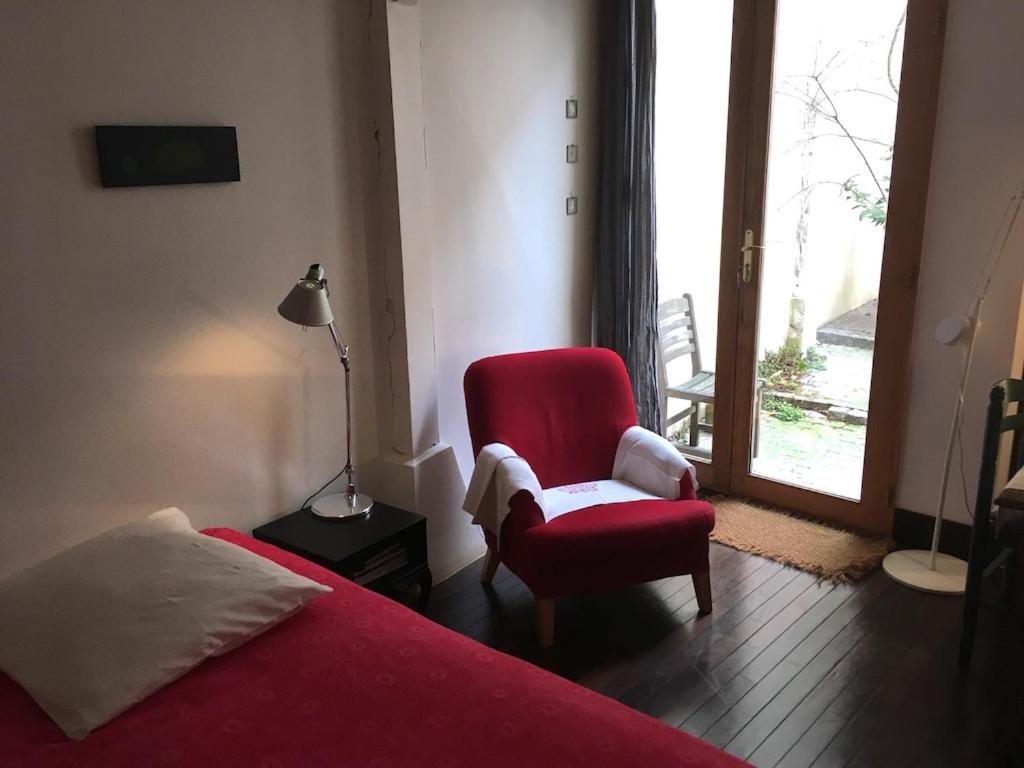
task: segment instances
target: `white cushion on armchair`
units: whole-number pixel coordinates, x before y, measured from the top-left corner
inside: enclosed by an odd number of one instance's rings
[[[689,472],[695,491],[697,485],[693,466],[663,437],[636,425],[626,430],[620,438],[614,462],[612,479],[577,483],[545,489],[543,511],[547,522],[567,513],[591,506],[648,500],[677,500],[680,496],[680,479]]]
[[[666,438],[637,425],[627,429],[620,438],[617,449],[613,469],[613,479],[626,482],[660,498],[674,500],[680,497],[680,481],[684,474],[689,474],[694,492],[698,488],[695,469]]]
[[[656,499],[677,500],[680,495],[679,481],[685,473],[690,473],[694,491],[698,488],[694,468],[665,438],[637,425],[627,429],[620,438],[614,461],[612,478],[543,489],[529,464],[506,444],[494,443],[484,446],[477,457],[463,506],[464,510],[473,516],[473,522],[499,537],[503,521],[509,513],[509,504],[512,497],[521,490],[529,491],[547,522],[572,511],[594,505]]]

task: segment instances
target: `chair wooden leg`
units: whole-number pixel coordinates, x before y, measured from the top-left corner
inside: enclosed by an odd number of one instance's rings
[[[698,607],[698,616],[704,616],[712,613],[712,597],[710,577],[710,572],[696,573],[692,575]]]
[[[961,671],[968,671],[973,651],[980,599],[980,575],[972,577],[969,571],[965,593],[964,612],[958,656],[958,665]]]
[[[1013,607],[1013,601],[1018,578],[1018,561],[1020,556],[1017,551],[1013,551],[1006,560],[1003,573],[1002,598],[1002,604],[1004,609],[1009,609]]]
[[[498,555],[492,549],[488,548],[484,561],[483,567],[480,580],[482,584],[491,584],[500,562]]]
[[[966,579],[963,620],[958,658],[958,664],[961,671],[966,671],[969,667],[972,655],[981,594],[982,579],[992,543],[990,529],[992,505],[1005,391],[998,385],[991,389],[982,450],[981,468],[979,476]]]
[[[979,512],[975,514],[968,560],[963,617],[958,658],[958,664],[961,671],[966,671],[969,667],[973,651],[978,614],[981,601],[981,591],[984,567],[990,541],[989,536],[990,515]],[[991,488],[993,483],[982,480],[979,484]],[[994,459],[991,463],[993,475],[995,463]],[[990,508],[978,506],[976,510]],[[981,489],[979,497],[985,492]],[[989,495],[989,506],[992,501]]]
[[[554,599],[542,599],[538,598],[535,600],[537,617],[537,629],[539,642],[542,647],[549,648],[553,646],[554,642],[555,604]]]
[[[694,403],[692,407],[693,411],[689,418],[690,418],[689,432],[689,442],[691,447],[695,447],[699,446],[699,403]]]

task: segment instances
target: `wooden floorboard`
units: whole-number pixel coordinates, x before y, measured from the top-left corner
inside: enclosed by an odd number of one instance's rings
[[[724,744],[733,734],[729,729],[731,723],[742,727],[748,721],[743,715],[752,716],[783,686],[787,683],[866,607],[872,603],[876,593],[889,586],[885,581],[877,580],[869,583],[854,592],[809,632],[803,635],[792,647],[770,648],[728,683],[682,724],[683,729],[694,735],[705,737],[716,727],[719,740]]]
[[[799,645],[756,685],[729,709],[728,713],[700,736],[746,759],[758,747],[800,702],[860,641],[871,630],[883,631],[886,619],[893,613],[879,602],[869,606],[841,626],[820,648],[812,643]]]
[[[713,633],[707,645],[691,662],[681,665],[680,671],[674,674],[643,709],[649,713],[675,725],[680,723],[695,710],[720,690],[722,677],[716,672],[735,654],[740,652],[760,632],[769,628],[770,622],[782,606],[787,607],[807,592],[808,584],[814,579],[802,573],[748,614],[739,616],[735,624],[724,634]],[[681,691],[687,695],[680,696]]]
[[[436,622],[579,683],[714,744],[757,765],[796,768],[844,766],[1024,766],[1024,626],[991,608],[983,610],[972,671],[964,676],[955,669],[961,599],[925,595],[897,585],[878,572],[857,584],[831,584],[773,561],[713,544],[711,554],[714,613],[698,618],[692,579],[682,576],[611,592],[560,599],[556,604],[556,645],[541,650],[535,641],[533,596],[521,581],[501,565],[490,587],[478,583],[482,563],[476,562],[435,587],[427,615]]]
[[[928,601],[913,601],[906,611],[889,613],[887,621],[879,626],[876,631],[866,633],[856,647],[828,673],[757,748],[750,757],[751,761],[765,765],[801,766],[805,768],[815,761],[849,717],[858,711],[870,694],[897,670],[920,630],[931,627]]]

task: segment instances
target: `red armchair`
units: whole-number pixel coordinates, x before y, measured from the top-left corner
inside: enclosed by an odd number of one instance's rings
[[[609,589],[677,575],[692,574],[700,614],[710,613],[712,607],[708,555],[708,535],[714,526],[714,510],[709,504],[697,500],[689,473],[680,476],[677,500],[647,499],[585,507],[545,521],[545,513],[529,491],[519,490],[509,499],[507,515],[500,525],[499,535],[485,529],[488,551],[481,581],[489,583],[501,561],[527,584],[535,596],[541,645],[551,646],[554,635],[554,599],[565,595]],[[611,479],[622,433],[637,423],[629,377],[618,354],[602,348],[573,348],[505,355],[482,359],[469,366],[464,381],[469,428],[475,457],[489,444],[505,444],[527,462],[544,490]]]

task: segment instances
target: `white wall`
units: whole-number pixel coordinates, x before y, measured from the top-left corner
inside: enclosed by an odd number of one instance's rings
[[[597,66],[597,3],[591,0],[505,2],[501,0],[422,0],[422,39],[426,159],[432,210],[433,272],[439,409],[442,439],[455,447],[462,472],[468,477],[472,464],[461,377],[470,362],[487,355],[541,348],[587,344],[590,340],[591,286],[590,275],[598,204],[596,174],[599,164]],[[566,120],[563,101],[572,94],[579,98],[579,119]],[[572,190],[579,196],[580,213],[572,218],[565,215],[565,197]],[[580,163],[565,164],[565,144],[579,144]]]
[[[93,0],[77,3],[36,0],[0,0],[0,93],[4,97],[0,145],[0,360],[0,574],[19,568],[79,538],[170,504],[182,507],[198,525],[229,525],[244,530],[291,509],[344,462],[341,374],[326,333],[303,333],[276,316],[275,305],[312,260],[325,263],[339,323],[355,354],[356,447],[363,459],[375,454],[373,368],[371,364],[363,225],[374,217],[364,209],[365,158],[372,157],[372,134],[365,113],[366,8],[354,2],[247,0]],[[106,190],[98,186],[90,127],[97,123],[227,124],[237,126],[242,181],[233,184]]]
[[[0,340],[4,371],[0,433],[0,575],[98,531],[166,505],[179,505],[200,525],[227,525],[246,530],[293,507],[340,466],[343,422],[340,372],[325,334],[302,333],[276,316],[275,305],[312,260],[326,264],[337,316],[355,359],[356,455],[361,464],[377,457],[365,483],[382,497],[405,498],[410,475],[418,510],[428,515],[435,573],[441,577],[479,552],[480,537],[458,506],[471,462],[460,378],[469,362],[482,355],[587,342],[596,189],[597,61],[596,3],[427,0],[416,4],[242,0],[223,3],[95,0],[79,4],[0,0],[0,90],[6,97],[0,156],[0,289],[3,311]],[[238,129],[242,183],[119,190],[98,187],[90,126],[117,123],[234,124]],[[396,168],[396,143],[410,156],[409,128],[424,144],[417,188]],[[395,65],[406,66],[404,88],[421,75],[418,106],[386,88]],[[409,50],[386,50],[392,14],[413,13],[417,20],[393,41]],[[581,145],[581,164],[566,166],[563,147],[572,140]],[[580,96],[580,119],[564,120],[563,100]],[[582,213],[567,219],[563,198],[576,191]],[[412,473],[387,472],[403,463]]]
[[[398,378],[399,400],[409,403],[395,430],[394,450],[375,465],[375,483],[382,493],[409,486],[418,511],[427,515],[431,563],[436,578],[446,575],[482,553],[482,538],[460,506],[472,463],[461,377],[472,360],[492,354],[589,343],[591,275],[597,205],[596,170],[598,166],[597,5],[593,0],[507,2],[502,0],[421,0],[417,3],[386,3],[394,134],[392,138],[399,217],[388,230],[400,230],[400,259],[391,274],[389,297],[399,308],[408,349]],[[564,118],[564,99],[577,95],[581,114],[575,121]],[[565,164],[565,145],[577,142],[582,160],[574,166]],[[573,191],[579,196],[580,214],[565,216],[565,197]],[[377,308],[381,328],[392,326]]]
[[[936,324],[948,315],[965,311],[1015,185],[1024,177],[1024,61],[1018,53],[1024,25],[1024,4],[1011,0],[978,0],[950,3],[942,84],[911,362],[912,370],[908,420],[897,506],[928,514],[934,509],[946,435],[959,378],[961,351],[938,345],[933,335]],[[1011,369],[1024,269],[1024,217],[1013,232],[987,302],[967,396],[963,432],[968,498],[973,505],[988,388],[1000,378],[1021,373]],[[947,499],[947,516],[967,523],[959,472],[955,459]]]

